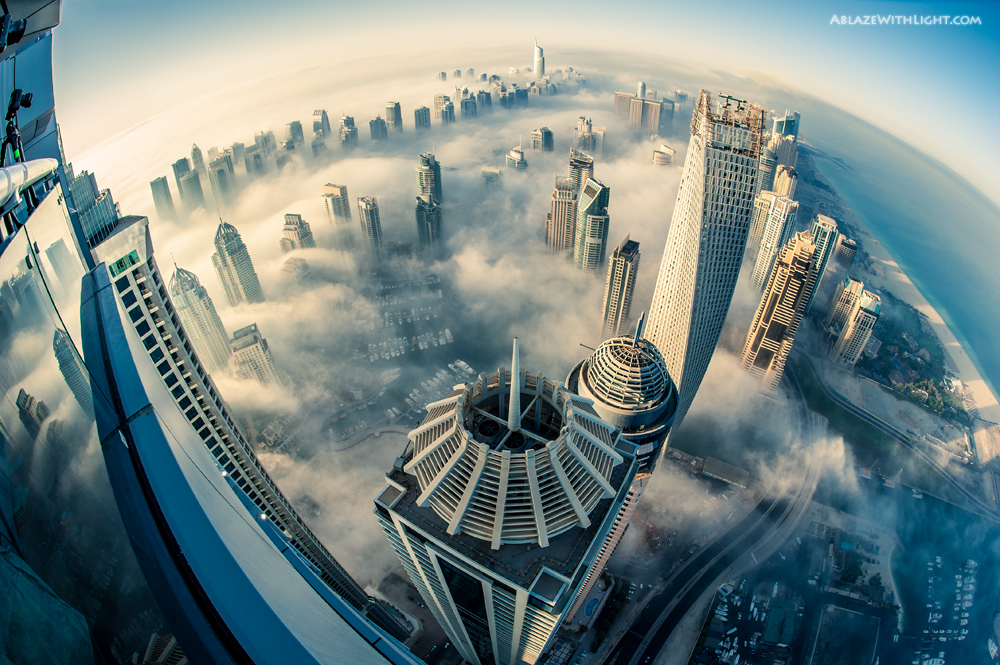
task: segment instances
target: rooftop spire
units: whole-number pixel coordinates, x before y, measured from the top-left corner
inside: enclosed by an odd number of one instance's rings
[[[632,346],[636,347],[641,336],[643,326],[646,313],[647,311],[643,310],[638,320],[634,337]]]
[[[520,430],[520,418],[521,414],[520,401],[520,379],[518,338],[514,336],[511,366],[511,383],[508,414],[508,429],[512,432],[516,432]]]

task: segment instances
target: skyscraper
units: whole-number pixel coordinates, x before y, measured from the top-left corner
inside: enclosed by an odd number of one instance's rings
[[[545,60],[542,46],[538,46],[537,40],[534,45],[533,73],[537,79],[545,76]]]
[[[352,148],[358,145],[358,130],[354,122],[354,118],[350,116],[343,116],[340,122],[340,140],[342,148]]]
[[[786,165],[778,165],[775,170],[772,189],[776,193],[794,199],[797,182],[797,171],[793,168]]]
[[[764,110],[760,106],[727,97],[714,98],[704,89],[692,117],[691,136],[680,187],[651,305],[647,336],[662,353],[671,377],[679,387],[679,404],[674,428],[680,425],[700,385],[719,338],[738,277],[750,222],[764,122]]]
[[[432,153],[427,152],[420,155],[419,159],[419,163],[415,170],[419,194],[433,196],[434,202],[439,204],[444,201],[442,188],[440,164]]]
[[[441,215],[439,207],[431,195],[416,196],[415,218],[420,246],[426,256],[435,257],[440,254]]]
[[[853,306],[851,313],[836,339],[830,353],[831,360],[835,363],[853,367],[856,363],[865,347],[879,318],[881,301],[879,296],[868,291],[864,290]]]
[[[573,248],[577,212],[578,194],[575,183],[570,177],[562,177],[556,176],[551,204],[551,210],[546,216],[546,243],[550,254]]]
[[[580,192],[587,180],[594,176],[594,161],[591,156],[572,148],[570,149],[569,171],[569,177],[573,183],[576,191]]]
[[[864,293],[864,286],[863,282],[848,277],[837,287],[827,316],[824,322],[825,327],[837,337],[854,312],[855,306]]]
[[[295,144],[296,147],[304,146],[305,142],[305,137],[301,121],[292,121],[286,125],[286,139]]]
[[[208,177],[216,204],[221,208],[230,205],[235,197],[234,177],[231,156],[224,155],[211,162],[209,166]]]
[[[175,270],[169,281],[168,288],[179,317],[197,354],[210,372],[220,372],[228,369],[231,352],[228,335],[222,322],[207,291],[194,273],[180,268],[175,264]]]
[[[579,198],[574,236],[574,264],[577,269],[590,272],[599,272],[605,260],[610,219],[607,210],[609,204],[610,188],[599,180],[592,177],[587,179]]]
[[[157,214],[161,219],[169,221],[176,220],[177,216],[166,176],[162,176],[150,182],[153,199]]]
[[[260,333],[255,322],[236,331],[230,343],[232,350],[232,362],[236,375],[240,378],[246,380],[255,380],[264,385],[276,384],[280,382],[267,342]]]
[[[752,284],[758,291],[763,290],[768,282],[768,278],[776,258],[781,250],[790,240],[794,233],[798,207],[798,203],[783,196],[765,197],[770,192],[763,192],[756,202],[768,201],[767,210],[758,217],[757,212],[765,206],[755,203],[753,222],[761,221],[760,237],[751,277]],[[751,226],[751,233],[759,232]]]
[[[523,148],[519,145],[519,146],[512,148],[506,156],[506,164],[507,166],[516,170],[522,170],[527,169],[528,163],[524,156]]]
[[[333,227],[333,234],[335,247],[342,251],[351,251],[354,247],[354,231],[351,222],[352,218],[351,205],[346,185],[339,185],[328,182],[324,187],[323,201],[328,219]]]
[[[99,190],[95,175],[84,170],[69,182],[69,190],[72,195],[83,233],[89,247],[93,248],[112,232],[119,217],[118,208],[109,189]]]
[[[370,127],[371,139],[374,141],[382,141],[388,139],[388,127],[386,121],[379,116],[369,122]]]
[[[301,215],[288,213],[284,217],[284,225],[280,242],[280,247],[283,254],[293,250],[303,248],[315,248],[316,244],[310,226],[306,221],[302,219]]]
[[[793,135],[772,134],[768,147],[776,156],[777,164],[784,165],[794,168],[797,163],[797,138]]]
[[[172,164],[172,168],[179,193],[181,190],[181,186],[180,182],[182,176],[191,171],[190,163],[187,158],[181,158]]]
[[[362,197],[358,199],[359,214],[363,241],[366,247],[372,270],[376,270],[381,267],[383,260],[382,235],[377,199],[373,197]]]
[[[797,137],[799,129],[800,115],[798,112],[793,112],[786,110],[784,115],[780,117],[776,116],[773,121],[772,132],[779,135]]]
[[[412,582],[465,661],[487,665],[536,662],[567,615],[613,526],[636,472],[635,446],[622,440],[618,429],[597,417],[589,401],[571,393],[559,382],[520,368],[516,342],[511,371],[504,368],[457,388],[449,397],[429,405],[425,421],[409,434],[412,445],[396,462],[375,502],[376,515]]]
[[[761,192],[774,190],[773,184],[778,164],[778,157],[769,147],[762,147],[758,163],[758,175],[755,188],[755,195],[759,195]]]
[[[442,107],[440,120],[442,125],[454,124],[455,120],[455,107],[453,101],[446,101]]]
[[[627,234],[613,252],[608,264],[608,270],[602,308],[602,338],[617,337],[625,332],[624,327],[628,321],[640,259],[639,242],[631,240]]]
[[[605,135],[605,128],[594,128],[591,119],[583,117],[579,117],[576,131],[576,148],[599,157],[603,157],[603,147]]]
[[[403,132],[403,124],[401,112],[401,108],[399,102],[388,101],[390,102],[386,102],[385,118],[389,131],[393,133]]]
[[[787,357],[792,347],[797,329],[806,310],[807,301],[817,277],[816,248],[808,232],[802,232],[795,235],[781,250],[775,261],[762,297],[747,335],[741,357],[741,362],[745,370],[759,379],[767,390],[776,391],[784,370]]]
[[[414,109],[415,130],[429,130],[431,127],[431,112],[429,108],[425,106],[421,106]]]
[[[77,353],[69,336],[62,328],[56,326],[53,338],[53,349],[60,371],[76,400],[86,414],[93,412],[93,398],[90,381],[89,372]]]
[[[477,104],[475,96],[464,96],[460,102],[461,117],[465,120],[477,117]]]
[[[233,226],[220,220],[214,243],[216,251],[212,256],[212,262],[224,291],[229,305],[236,306],[242,303],[257,303],[264,302],[264,296],[250,256],[237,229]]]
[[[476,93],[477,109],[478,113],[492,112],[492,96],[490,91],[486,90],[481,90]]]
[[[326,110],[315,110],[313,114],[313,133],[320,132],[323,138],[329,138],[332,134],[332,130],[328,115]]]
[[[502,174],[501,170],[497,168],[483,167],[481,173],[485,187],[491,190],[497,190],[502,189]]]
[[[533,130],[531,134],[531,148],[535,151],[539,151],[550,152],[554,150],[554,140],[552,131],[547,126],[542,128]]]
[[[206,168],[202,150],[195,144],[192,145],[191,158],[192,169],[202,175],[206,173]]]
[[[199,207],[204,208],[206,205],[202,186],[200,173],[196,170],[192,170],[182,175],[180,179],[180,197],[185,206],[185,210],[189,214],[193,212]]]
[[[818,274],[814,288],[808,300],[807,311],[821,285],[831,257],[836,247],[839,235],[835,220],[825,215],[817,214],[810,225],[810,232],[816,245],[817,261],[817,270]]]
[[[853,240],[841,234],[834,255],[837,261],[846,268],[851,268],[857,253],[857,243]]]
[[[435,120],[442,120],[442,112],[446,103],[450,101],[449,95],[439,94],[434,96],[433,101],[433,115]]]

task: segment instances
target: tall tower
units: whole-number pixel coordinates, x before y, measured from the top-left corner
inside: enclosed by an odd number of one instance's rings
[[[762,147],[758,163],[758,177],[756,183],[755,192],[758,196],[761,192],[773,190],[773,184],[778,164],[778,158],[775,152],[767,147]]]
[[[435,120],[441,120],[444,107],[450,100],[449,95],[439,94],[434,96],[433,101],[433,115]]]
[[[714,99],[703,89],[693,115],[688,152],[650,310],[648,337],[662,353],[670,374],[679,387],[679,406],[674,428],[680,425],[701,383],[721,333],[738,277],[750,222],[764,122],[764,109],[758,105],[726,97]]]
[[[320,132],[323,138],[328,138],[332,136],[332,130],[328,115],[326,110],[315,110],[313,114],[313,133]]]
[[[551,203],[551,210],[546,216],[546,241],[549,253],[554,254],[573,247],[577,213],[578,191],[575,184],[571,178],[556,176]]]
[[[292,121],[286,125],[286,139],[291,142],[296,146],[303,146],[305,142],[303,127],[301,121]]]
[[[533,72],[537,80],[545,75],[545,61],[542,47],[539,47],[536,40],[534,48]]]
[[[808,299],[807,311],[820,287],[831,257],[836,247],[839,235],[836,222],[830,217],[819,214],[812,220],[810,231],[816,245],[818,274],[814,288]]]
[[[415,170],[419,194],[433,196],[435,204],[444,202],[442,189],[440,164],[432,153],[428,152],[420,155],[419,159],[419,163]]]
[[[415,217],[420,245],[425,254],[435,257],[439,254],[441,242],[441,216],[440,209],[432,195],[422,195],[416,197]]]
[[[809,295],[812,291],[817,277],[816,247],[807,231],[795,235],[781,250],[774,263],[762,298],[748,332],[741,357],[741,363],[748,372],[759,379],[764,387],[771,391],[776,391],[784,370],[787,357],[792,347],[797,329],[805,312]]]
[[[236,306],[242,303],[256,303],[265,302],[262,289],[247,249],[235,227],[221,220],[214,242],[216,251],[212,256],[212,262],[224,291],[229,305]]]
[[[586,182],[579,200],[574,238],[574,265],[579,270],[593,272],[599,271],[605,260],[608,234],[610,220],[607,210],[609,204],[610,188],[599,180],[591,177]]]
[[[192,170],[182,175],[179,182],[180,186],[180,197],[185,206],[186,212],[191,213],[199,207],[205,208],[206,206],[200,174],[197,170]]]
[[[337,249],[344,251],[352,251],[355,245],[353,228],[350,222],[352,221],[351,205],[346,185],[327,183],[324,187],[323,200],[328,219],[333,227],[334,243]]]
[[[567,388],[593,401],[594,409],[601,418],[621,429],[621,438],[636,445],[636,457],[639,469],[597,558],[586,575],[583,585],[566,617],[572,618],[580,608],[616,548],[647,485],[675,417],[677,406],[677,390],[656,347],[641,336],[645,313],[642,314],[633,335],[617,336],[602,343],[591,356],[580,363],[571,371],[566,381]]]
[[[232,360],[235,371],[238,377],[245,380],[256,380],[263,385],[276,384],[280,382],[267,342],[260,333],[256,323],[253,323],[236,331],[230,341],[232,352]]]
[[[768,277],[777,256],[781,250],[790,240],[794,232],[798,207],[798,203],[784,196],[772,196],[769,201],[768,211],[761,215],[762,227],[760,231],[760,239],[751,279],[753,285],[758,291],[764,289],[768,281]],[[754,221],[758,220],[756,205]],[[763,199],[764,192],[758,201]]]
[[[608,264],[608,271],[602,309],[602,339],[621,335],[629,316],[640,259],[639,244],[626,235],[613,252]]]
[[[235,196],[232,162],[230,155],[224,155],[212,161],[209,166],[208,177],[216,204],[220,207],[225,207],[232,203]]]
[[[202,175],[206,174],[206,168],[202,150],[195,144],[192,145],[191,158],[192,169]]]
[[[190,161],[186,158],[181,158],[172,164],[172,168],[179,193],[181,190],[181,177],[185,174],[191,171]]]
[[[618,429],[597,417],[589,400],[570,393],[561,382],[520,368],[515,347],[513,372],[503,368],[456,388],[450,396],[429,405],[427,418],[408,435],[411,443],[386,478],[388,482],[375,500],[375,513],[415,587],[465,661],[485,665],[535,663],[566,617],[611,530],[636,474],[635,446],[621,437]]]
[[[422,106],[415,108],[414,113],[415,129],[419,131],[422,130],[427,130],[431,129],[431,112],[429,108],[425,106]]]
[[[786,165],[779,165],[775,170],[772,189],[775,193],[794,199],[797,182],[797,171],[793,168]]]
[[[343,116],[341,120],[339,129],[341,145],[344,148],[349,149],[358,146],[358,130],[355,125],[354,118],[350,116]]]
[[[553,152],[554,148],[554,139],[552,131],[547,127],[543,127],[538,129],[532,130],[531,137],[531,149],[534,151]]]
[[[177,216],[166,176],[162,176],[150,182],[150,185],[157,214],[162,220],[176,220]]]
[[[833,299],[832,304],[824,323],[825,327],[835,335],[839,336],[840,332],[848,322],[854,311],[855,305],[864,293],[864,287],[863,282],[848,277],[838,286]]]
[[[168,288],[179,317],[198,355],[210,372],[225,371],[228,367],[231,351],[228,335],[207,291],[194,273],[180,268],[175,264],[175,270],[169,281]]]
[[[74,347],[69,335],[60,327],[55,327],[53,339],[53,349],[60,371],[76,400],[87,414],[93,413],[93,396],[90,382],[89,373]]]
[[[388,128],[391,133],[398,133],[403,131],[403,126],[400,103],[397,102],[390,101],[386,103],[386,114],[385,118]]]
[[[801,117],[799,113],[786,110],[784,116],[774,118],[773,123],[772,132],[779,135],[797,137],[799,129],[799,123]]]
[[[570,149],[569,171],[569,177],[573,183],[576,191],[580,192],[588,179],[594,176],[594,160],[591,156],[572,148]]]
[[[378,205],[376,197],[362,197],[358,199],[359,214],[363,240],[366,246],[372,269],[378,269],[382,264],[383,259],[382,236]]]
[[[856,364],[870,337],[880,314],[881,301],[879,296],[865,290],[855,303],[850,315],[832,347],[830,357],[833,362],[852,367]]]
[[[280,242],[280,248],[284,254],[295,249],[304,248],[315,248],[316,244],[309,224],[299,214],[286,214],[284,218],[284,225]]]
[[[379,116],[369,122],[370,127],[371,139],[374,141],[382,141],[388,139],[388,129],[386,121]]]

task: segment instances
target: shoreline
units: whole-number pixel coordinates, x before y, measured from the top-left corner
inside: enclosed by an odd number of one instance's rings
[[[840,223],[852,228],[863,249],[872,259],[876,274],[866,270],[857,271],[865,286],[890,292],[895,297],[912,306],[924,316],[957,370],[956,374],[973,400],[978,416],[970,411],[970,417],[993,423],[1000,423],[1000,402],[956,336],[942,317],[898,263],[824,174],[816,158],[837,159],[804,142],[812,153],[810,157],[815,178],[826,185],[841,211]]]

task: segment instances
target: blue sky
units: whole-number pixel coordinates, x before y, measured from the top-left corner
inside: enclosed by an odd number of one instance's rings
[[[406,58],[408,53],[455,52],[523,44],[529,60],[532,37],[537,36],[551,64],[559,64],[560,48],[594,48],[670,57],[682,63],[728,71],[814,94],[888,131],[950,166],[1000,203],[1000,76],[1000,4],[988,2],[774,2],[770,3],[718,2],[711,5],[649,1],[610,4],[585,1],[509,2],[479,6],[457,1],[399,2],[359,3],[227,1],[78,0],[64,4],[62,23],[55,31],[55,81],[64,140],[70,159],[118,133],[184,101],[253,78],[317,64],[352,64],[375,56]],[[831,25],[832,16],[973,16],[982,25]]]

